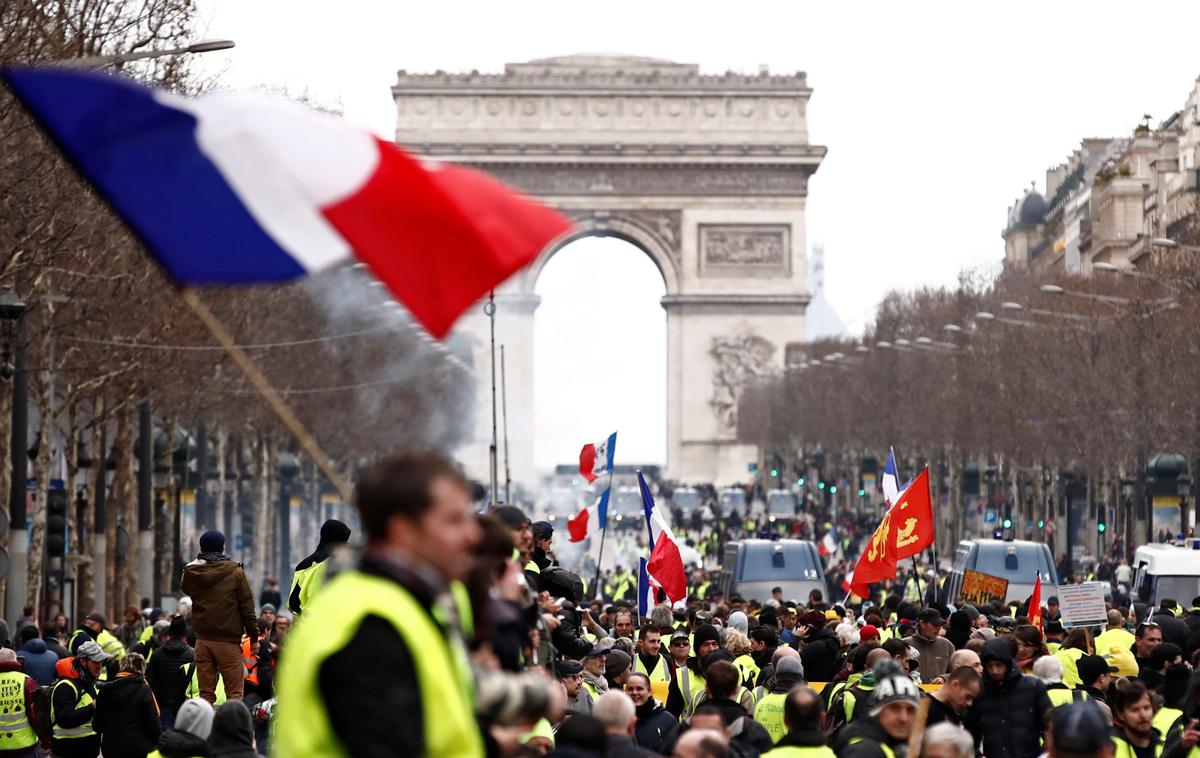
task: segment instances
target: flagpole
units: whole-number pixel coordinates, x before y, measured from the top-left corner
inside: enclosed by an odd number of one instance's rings
[[[607,509],[605,509],[601,540],[597,559],[596,576],[592,594],[594,598],[600,586],[600,579],[602,567],[602,560],[607,529],[608,522],[607,513]],[[610,501],[612,496],[611,490],[613,478],[612,460],[611,457],[608,461],[609,468],[608,489]]]
[[[338,491],[345,502],[351,502],[353,498],[352,487],[278,393],[270,384],[261,370],[236,343],[226,327],[200,299],[194,290],[184,288],[181,292],[181,299],[193,311],[264,399]]]
[[[915,579],[918,589],[919,597],[918,601],[920,604],[924,604],[924,592],[921,586],[920,578],[920,574],[915,554],[911,557],[912,561]]]
[[[509,454],[508,428],[507,423],[507,401],[505,359],[505,347],[502,343],[500,347],[501,389],[501,405],[503,424],[504,465],[505,473],[505,503],[511,503],[511,474]]]
[[[484,313],[489,318],[490,326],[491,384],[492,432],[492,437],[489,452],[490,482],[490,505],[494,508],[497,504],[498,476],[497,404],[496,371],[495,315],[496,311],[494,295],[494,289],[489,294],[488,300],[484,305]]]

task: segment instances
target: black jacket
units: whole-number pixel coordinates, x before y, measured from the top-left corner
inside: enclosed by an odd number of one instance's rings
[[[985,672],[982,691],[967,714],[965,724],[974,736],[977,746],[982,745],[982,753],[990,758],[1035,758],[1042,753],[1041,740],[1046,722],[1046,717],[1052,707],[1043,682],[1035,677],[1023,675],[1013,662],[1011,645],[1004,639],[996,638],[986,642],[981,657]],[[986,671],[988,662],[998,661],[1006,664],[1007,672],[1003,680],[996,682]]]
[[[157,749],[165,758],[194,758],[198,756],[208,756],[208,750],[206,740],[185,732],[170,730],[161,736]]]
[[[766,729],[752,718],[741,704],[730,699],[716,698],[711,698],[705,701],[703,705],[717,707],[721,712],[730,734],[732,744],[751,748],[752,752],[762,753],[772,749],[773,741]]]
[[[678,719],[660,705],[652,697],[642,706],[638,707],[636,711],[637,719],[634,738],[636,743],[641,747],[656,753],[660,753],[663,745],[676,729],[678,725]]]
[[[89,692],[94,699],[96,692],[96,681],[75,678],[73,687],[64,680],[60,680],[54,687],[51,694],[52,712],[55,723],[64,728],[73,728],[80,727],[92,721],[95,713],[95,704],[78,707],[81,692]],[[57,758],[96,758],[100,749],[100,736],[78,738],[52,739],[52,754]]]
[[[850,722],[838,734],[833,744],[832,748],[839,758],[886,758],[881,746],[886,743],[896,752],[903,747],[902,743],[892,740],[875,718],[867,717]]]
[[[184,701],[188,681],[181,667],[194,661],[194,652],[182,639],[170,639],[156,650],[147,665],[146,678],[150,684],[160,709],[166,713],[174,713]]]
[[[958,726],[962,726],[963,722],[962,714],[946,704],[930,695],[926,695],[929,702],[929,709],[926,724],[927,727],[942,722],[949,722]]]
[[[102,751],[105,758],[143,758],[157,745],[161,732],[161,724],[158,711],[150,688],[141,676],[120,675],[115,680],[99,685],[93,727],[101,736]]]
[[[616,735],[610,734],[605,737],[607,745],[605,758],[655,758],[656,754],[637,745],[632,737],[624,735]]]
[[[839,659],[840,645],[835,635],[826,628],[812,630],[800,653],[801,660],[806,680],[816,682],[828,682],[832,680],[840,668]]]
[[[425,742],[423,712],[418,677],[412,652],[389,620],[368,614],[344,647],[327,658],[318,671],[318,696],[323,697],[332,730],[348,754],[361,758],[423,754]],[[358,568],[366,574],[396,582],[409,591],[423,610],[430,613],[436,597],[435,591],[415,573],[367,553]]]
[[[329,558],[332,553],[332,549],[338,544],[326,544],[322,543],[317,546],[316,550],[298,563],[294,569],[294,573],[298,572],[315,564],[321,563]],[[288,600],[288,608],[294,614],[301,614],[303,610],[300,597],[300,585],[294,581]]]
[[[1179,646],[1181,650],[1186,650],[1189,634],[1188,625],[1173,614],[1160,608],[1153,613],[1150,620],[1159,625],[1162,633],[1163,641],[1173,643]]]

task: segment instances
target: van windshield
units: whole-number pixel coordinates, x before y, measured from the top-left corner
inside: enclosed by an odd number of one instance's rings
[[[764,546],[765,549],[750,549],[746,553],[739,581],[748,582],[770,580],[788,580],[795,581],[820,579],[822,573],[812,560],[811,552],[802,546],[797,546],[777,553],[773,546]]]
[[[1044,550],[1038,545],[1019,545],[1013,544],[995,545],[983,544],[977,552],[975,570],[989,575],[1004,577],[1016,582],[1032,584],[1035,578],[1033,572],[1047,573],[1050,567],[1045,564]]]
[[[1200,597],[1200,576],[1174,575],[1156,577],[1155,594],[1155,602],[1160,601],[1165,598],[1176,599],[1178,603],[1188,604],[1191,598]]]

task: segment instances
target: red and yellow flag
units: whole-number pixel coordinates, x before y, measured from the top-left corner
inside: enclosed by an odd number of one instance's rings
[[[1041,601],[1041,585],[1040,572],[1038,572],[1033,591],[1027,610],[1027,617],[1030,624],[1037,626],[1040,631],[1043,627],[1043,623]]]
[[[935,527],[927,467],[896,498],[896,502],[883,518],[858,560],[851,583],[851,590],[860,597],[869,597],[869,584],[882,581],[890,581],[896,577],[897,561],[916,555],[934,542]]]

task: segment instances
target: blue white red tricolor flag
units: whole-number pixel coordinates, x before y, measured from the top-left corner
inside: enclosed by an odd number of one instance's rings
[[[652,589],[647,569],[647,559],[643,558],[639,558],[638,591],[638,613],[641,618],[648,618],[652,604]]]
[[[6,68],[0,71],[7,85],[176,282],[183,285],[236,284],[290,280],[351,261],[362,261],[433,336],[444,337],[459,315],[572,227],[562,214],[519,194],[485,174],[454,165],[427,163],[341,120],[289,101],[258,95],[218,92],[191,99],[116,76],[65,68]]]
[[[617,433],[613,432],[603,441],[594,444],[590,443],[583,446],[580,453],[580,473],[589,483],[594,482],[601,474],[611,473],[615,456]]]
[[[898,477],[894,454],[894,450],[890,446],[882,480],[882,488],[886,506],[889,507],[895,502],[900,490]]]
[[[835,555],[839,549],[837,544],[836,531],[831,523],[829,528],[823,536],[821,541],[818,545],[819,554],[823,557],[827,557]]]
[[[656,505],[652,495],[640,470],[638,478],[649,535],[650,557],[647,563],[647,573],[651,586],[661,591],[668,601],[672,603],[687,599],[687,577],[680,551],[669,525]]]
[[[606,488],[594,504],[583,509],[567,521],[570,542],[581,542],[589,537],[599,533],[606,528],[608,506],[610,495],[610,489]]]

